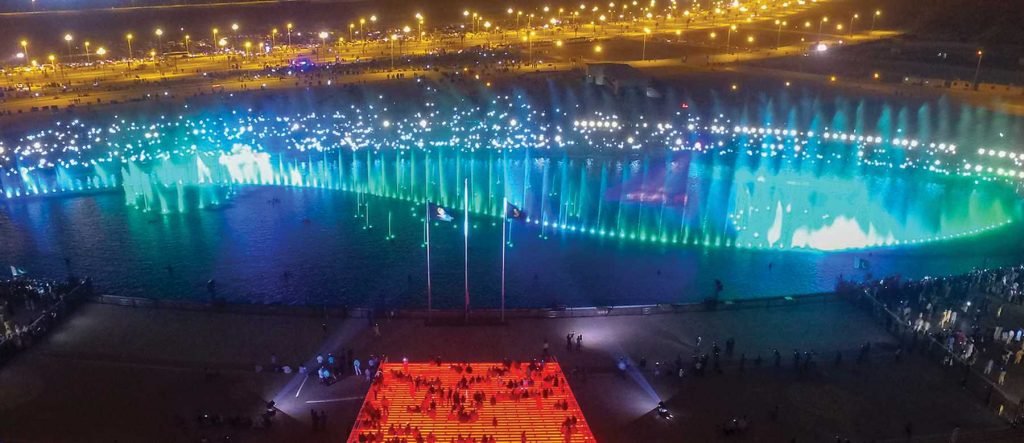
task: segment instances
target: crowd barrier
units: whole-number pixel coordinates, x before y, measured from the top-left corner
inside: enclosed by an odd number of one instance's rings
[[[29,334],[31,338],[23,348],[31,346],[32,341],[42,337],[57,323],[62,320],[70,313],[72,308],[87,298],[85,287],[88,283],[82,283],[70,290],[61,300],[46,308],[34,319],[28,323]],[[0,366],[16,353],[22,349],[15,345],[15,341],[0,337]]]
[[[1024,413],[1020,403],[1015,402],[994,382],[973,366],[969,366],[929,334],[918,334],[895,313],[890,310],[885,304],[862,291],[857,291],[858,295],[849,298],[854,304],[871,312],[873,318],[889,332],[897,338],[903,348],[909,350],[908,343],[914,341],[916,336],[917,344],[911,352],[923,356],[934,363],[940,365],[951,384],[956,383],[973,397],[981,401],[985,408],[1008,422],[1014,422],[1017,417]],[[955,363],[951,366],[943,363],[950,356]]]
[[[425,309],[399,309],[331,306],[235,304],[218,301],[202,301],[172,300],[110,295],[98,295],[87,298],[88,302],[138,308],[171,309],[194,311],[211,311],[240,314],[357,318],[382,317],[422,319],[433,318],[463,318],[464,312],[460,309],[436,309],[430,312]],[[690,303],[612,306],[529,308],[505,309],[505,319],[526,318],[564,318],[653,315],[703,311],[777,308],[781,307],[830,302],[840,299],[835,293],[816,293],[807,295],[719,300],[708,300]],[[472,309],[470,316],[475,319],[497,319],[501,317],[500,309]]]

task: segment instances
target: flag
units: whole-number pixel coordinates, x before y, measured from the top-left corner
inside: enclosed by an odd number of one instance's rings
[[[506,202],[506,218],[509,219],[524,221],[527,215],[521,209],[514,205],[510,203]]]
[[[439,205],[432,203],[428,203],[428,211],[430,220],[437,220],[447,222],[451,222],[455,219],[453,217],[447,209]]]
[[[26,273],[27,272],[20,268],[16,268],[15,266],[10,266],[11,272],[13,277],[15,277],[26,274]]]

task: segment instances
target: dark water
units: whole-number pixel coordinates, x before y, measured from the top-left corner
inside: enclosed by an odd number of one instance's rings
[[[358,306],[425,306],[425,251],[422,247],[422,225],[411,202],[370,198],[369,230],[365,217],[354,217],[357,194],[332,191],[258,187],[240,189],[228,206],[182,214],[156,215],[128,207],[120,193],[6,201],[0,209],[0,264],[15,264],[35,275],[58,277],[71,273],[92,276],[105,292],[123,295],[180,299],[205,299],[207,279],[215,278],[217,295],[234,302],[305,304],[331,303]],[[763,251],[641,244],[547,231],[543,237],[538,227],[513,224],[508,255],[508,306],[599,305],[694,301],[708,295],[716,277],[724,281],[726,298],[806,293],[829,290],[840,275],[858,278],[896,273],[914,277],[962,272],[974,267],[1008,263],[1021,259],[1023,234],[1017,224],[978,237],[925,246],[856,252]],[[473,217],[469,259],[470,289],[474,307],[497,307],[500,293],[500,222]],[[461,307],[463,282],[462,230],[456,225],[440,225],[432,230],[432,260],[435,307]],[[855,270],[852,265],[857,257],[869,260],[871,270]],[[393,240],[388,240],[387,212],[393,213]]]

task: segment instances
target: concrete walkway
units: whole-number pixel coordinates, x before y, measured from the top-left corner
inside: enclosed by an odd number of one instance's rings
[[[898,365],[890,363],[893,338],[853,306],[842,301],[775,308],[623,317],[516,320],[505,326],[427,327],[417,320],[380,320],[381,337],[376,338],[366,319],[327,319],[314,318],[145,309],[87,304],[45,342],[24,353],[0,371],[0,438],[30,441],[193,441],[230,435],[249,441],[336,441],[347,435],[368,384],[350,376],[329,387],[303,375],[255,372],[255,365],[268,366],[272,352],[281,364],[313,366],[315,354],[354,349],[357,358],[385,354],[394,359],[426,360],[439,355],[446,360],[526,359],[541,354],[545,338],[567,372],[577,367],[587,373],[569,381],[599,441],[668,441],[718,441],[720,425],[733,416],[748,415],[752,425],[746,435],[729,437],[750,441],[821,441],[839,434],[857,440],[901,437],[906,420],[922,434],[948,433],[956,425],[966,431],[1001,427],[1001,421],[959,390],[934,365],[910,356]],[[680,378],[654,374],[655,361],[689,360],[697,335],[702,337],[703,353],[733,337],[737,345],[732,357],[724,357],[723,374]],[[196,416],[205,413],[256,417],[270,398],[280,407],[271,429],[234,430],[227,426],[198,426]],[[794,349],[816,351],[817,368],[802,373],[792,369],[791,356]],[[650,412],[659,400],[667,400],[677,417],[670,423],[650,424]],[[325,410],[329,416],[328,431],[312,432],[309,409]],[[870,340],[876,350],[872,363],[855,365],[856,348]],[[572,331],[584,335],[582,351],[565,350],[565,335]],[[622,378],[614,366],[620,356],[632,360],[633,368]],[[771,350],[778,347],[784,358],[780,368],[772,365]],[[836,351],[844,352],[845,364],[837,368],[832,365]],[[752,359],[759,354],[765,359],[761,367],[755,367]],[[741,353],[747,357],[742,374],[738,368]],[[636,368],[645,356],[646,370]]]

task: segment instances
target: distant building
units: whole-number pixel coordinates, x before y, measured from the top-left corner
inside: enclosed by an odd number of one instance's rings
[[[1024,95],[1024,87],[1020,86],[1006,84],[986,83],[978,83],[978,91],[983,92],[1007,96],[1012,95]]]
[[[590,83],[611,88],[616,95],[625,89],[632,88],[642,89],[648,97],[660,97],[660,94],[652,87],[650,78],[637,69],[627,64],[613,63],[589,63],[586,67],[586,81]]]
[[[944,88],[949,87],[948,82],[942,79],[928,78],[920,77],[908,76],[903,78],[903,83],[907,85],[921,86],[939,88]]]

